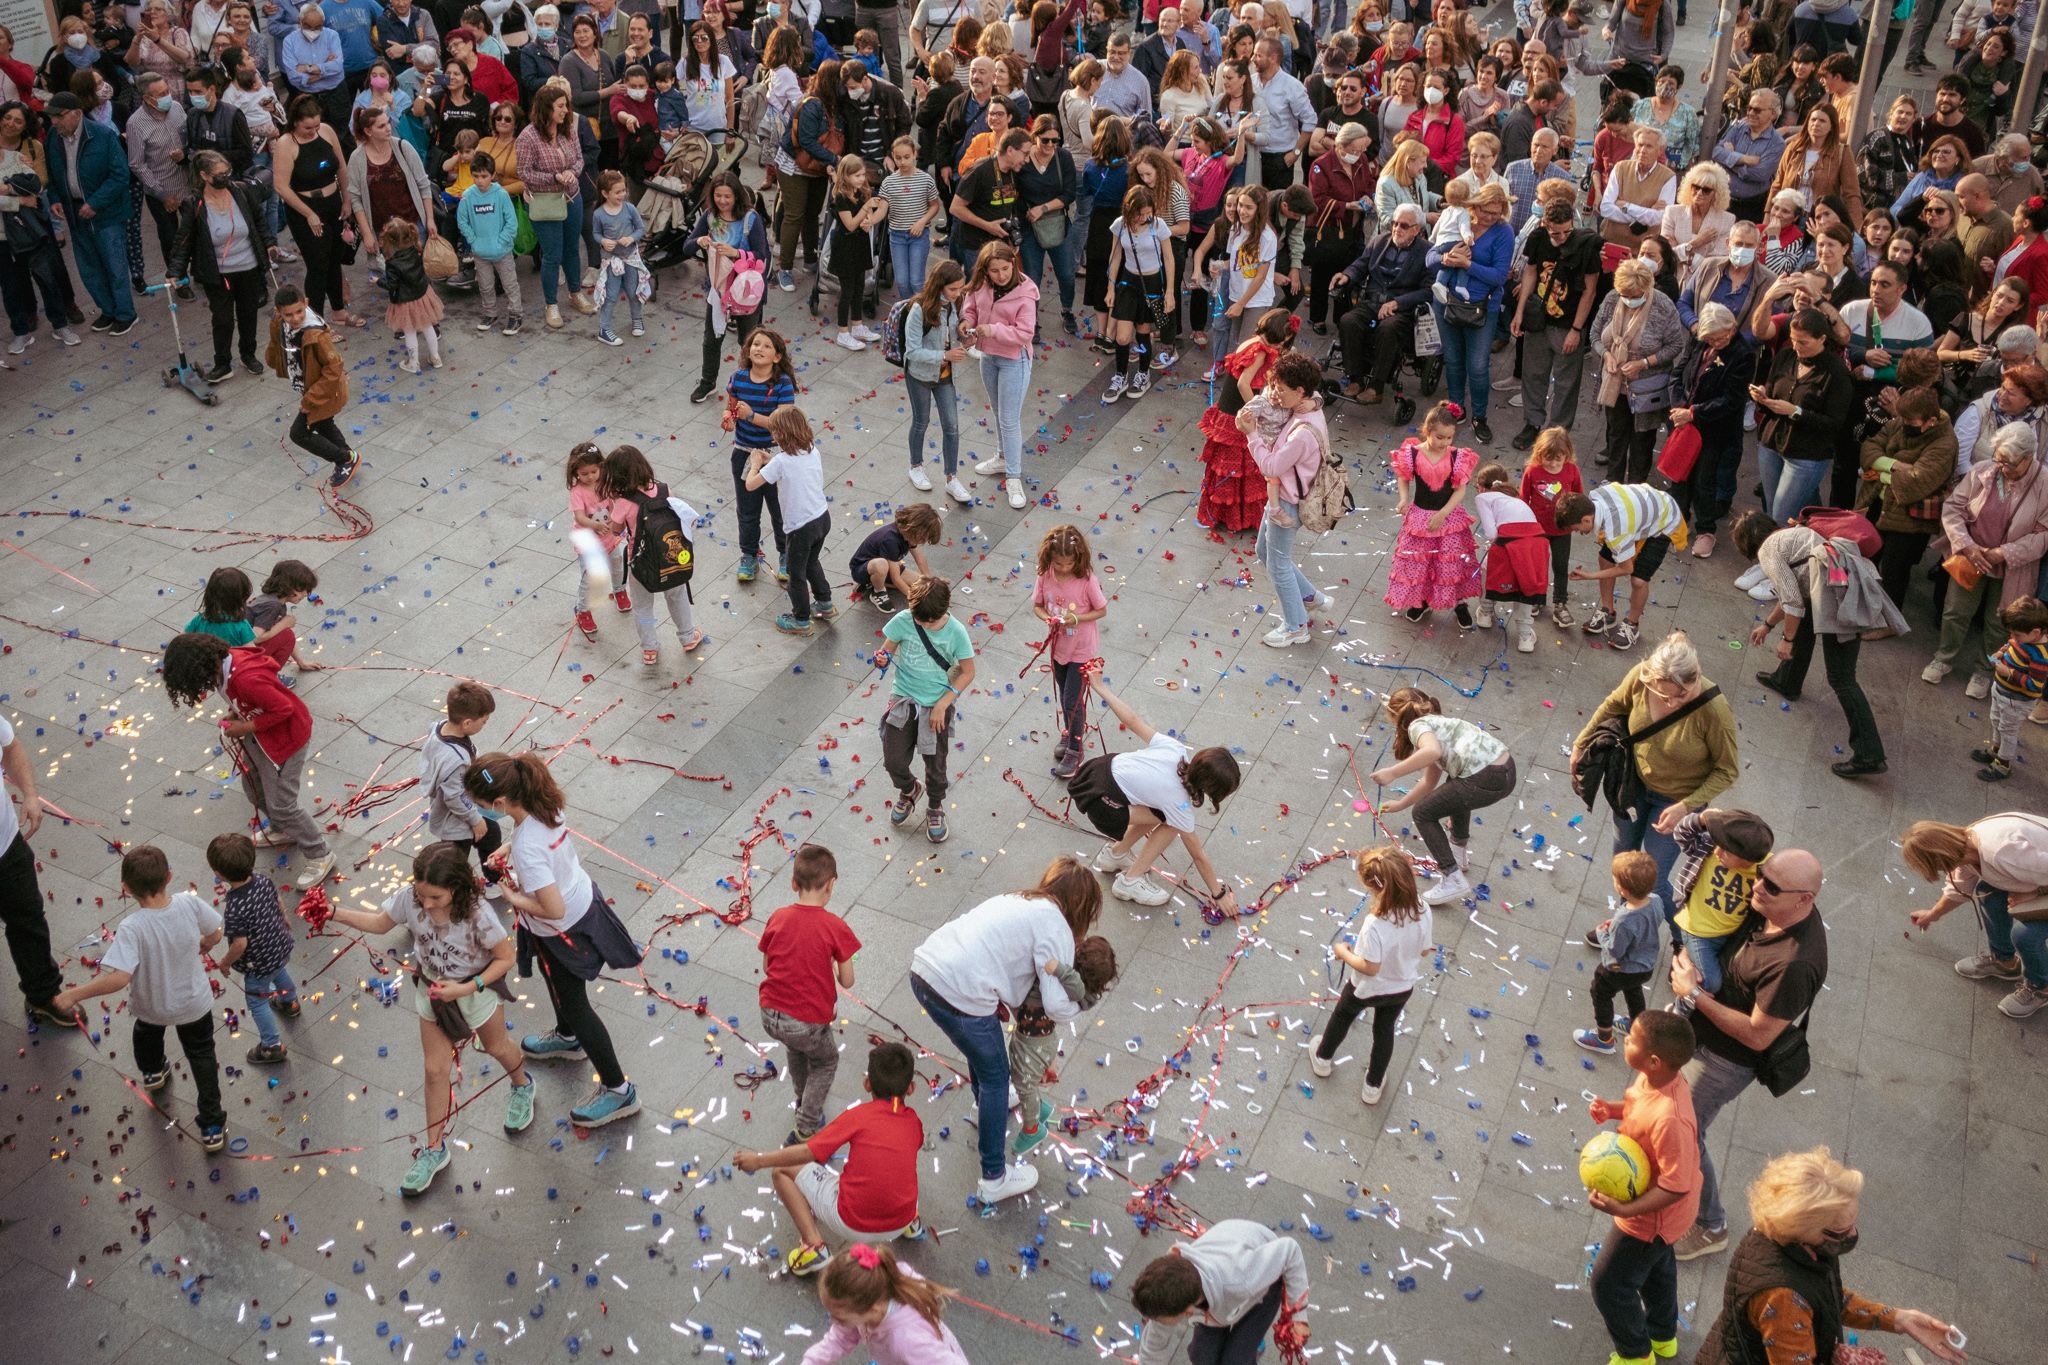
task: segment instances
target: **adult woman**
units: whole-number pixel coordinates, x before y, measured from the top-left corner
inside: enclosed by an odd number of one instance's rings
[[[1158,104],[1162,125],[1172,130],[1176,140],[1193,119],[1208,115],[1214,98],[1202,71],[1199,57],[1194,52],[1184,49],[1177,52],[1168,63],[1161,79]]]
[[[1033,120],[1031,148],[1015,179],[1026,226],[1020,250],[1023,275],[1036,286],[1042,278],[1045,264],[1050,259],[1061,302],[1062,324],[1068,335],[1079,335],[1075,312],[1075,257],[1085,238],[1085,230],[1073,209],[1080,192],[1080,175],[1073,159],[1062,145],[1057,118],[1043,113]]]
[[[999,453],[976,464],[976,472],[987,476],[1002,471],[1008,501],[1013,510],[1025,507],[1022,477],[1022,407],[1029,389],[1039,296],[1037,286],[1023,275],[1015,248],[1004,242],[989,242],[980,249],[961,310],[961,337],[981,353],[980,368],[986,396],[994,414],[1000,445]]]
[[[1990,460],[1972,463],[1943,502],[1942,523],[1951,557],[1961,556],[1973,572],[1957,576],[1946,593],[1938,644],[1921,680],[1937,685],[1951,670],[1981,618],[1984,639],[1965,693],[1975,700],[1988,696],[1991,678],[1984,660],[2002,646],[2006,635],[1997,615],[2002,607],[2036,591],[2039,564],[2048,548],[2048,475],[2043,475],[2037,457],[2037,429],[2029,423],[2006,425],[1990,438]]]
[[[1082,302],[1094,311],[1095,348],[1105,354],[1114,352],[1109,337],[1109,264],[1112,251],[1112,227],[1120,216],[1123,199],[1130,182],[1133,145],[1128,122],[1120,116],[1109,115],[1094,126],[1087,165],[1081,175],[1081,199],[1090,206],[1084,252],[1087,270]]]
[[[1825,1147],[1774,1157],[1748,1191],[1754,1225],[1731,1256],[1720,1314],[1710,1328],[1697,1357],[1698,1365],[1733,1365],[1746,1361],[1762,1361],[1796,1340],[1798,1352],[1815,1361],[1834,1361],[1845,1329],[1904,1333],[1941,1361],[1960,1364],[1966,1357],[1947,1342],[1950,1325],[1921,1311],[1890,1308],[1845,1290],[1838,1260],[1856,1245],[1863,1175],[1834,1161]]]
[[[1574,742],[1572,768],[1598,729],[1617,726],[1634,735],[1669,722],[1631,747],[1644,792],[1629,811],[1615,810],[1614,853],[1639,849],[1649,853],[1658,866],[1660,881],[1667,882],[1680,851],[1672,833],[1686,813],[1705,808],[1735,781],[1740,771],[1737,734],[1731,706],[1704,672],[1697,652],[1684,631],[1673,631],[1604,699]]]
[[[1475,81],[1463,87],[1458,95],[1458,109],[1468,128],[1490,128],[1496,126],[1498,119],[1512,107],[1514,100],[1501,85],[1501,64],[1497,58],[1487,55],[1480,58],[1474,67]]]
[[[457,139],[463,131],[476,132],[480,143],[488,128],[487,121],[491,103],[473,86],[467,69],[452,61],[447,67],[444,86],[434,98],[435,147],[443,160],[455,153]]]
[[[1381,789],[1412,773],[1422,774],[1416,784],[1400,796],[1379,806],[1382,816],[1414,808],[1414,819],[1435,863],[1440,881],[1421,898],[1432,906],[1457,899],[1472,890],[1468,877],[1471,814],[1510,796],[1517,785],[1516,761],[1499,739],[1472,722],[1443,715],[1438,700],[1414,687],[1401,687],[1387,697],[1384,708],[1393,730],[1392,749],[1395,762],[1371,772],[1370,780]]]
[[[1947,381],[1959,392],[1969,383],[1980,365],[1994,357],[1996,339],[2010,326],[2026,323],[2030,315],[2031,292],[2024,278],[2009,277],[1985,294],[1984,298],[1966,313],[1954,317],[1936,343],[1937,356],[1947,367]]]
[[[182,83],[184,72],[196,64],[193,41],[188,31],[174,23],[172,7],[163,0],[150,0],[142,8],[140,25],[124,59],[128,68],[138,77],[150,73],[158,74],[175,84]]]
[[[1957,961],[1953,970],[1967,979],[2016,981],[2019,987],[2000,1002],[1999,1009],[2010,1017],[2025,1018],[2048,1005],[2048,917],[2017,921],[2010,912],[2013,899],[2032,899],[2048,889],[2048,825],[2034,815],[2010,813],[1987,816],[1965,827],[1930,820],[1915,823],[1905,831],[1901,847],[1906,864],[1926,881],[1942,881],[1942,893],[1935,905],[1912,913],[1911,922],[1923,931],[1961,905],[1972,902],[1989,941],[1989,950]]]
[[[1365,216],[1374,188],[1374,170],[1367,157],[1371,137],[1365,125],[1345,122],[1337,131],[1333,147],[1310,165],[1307,182],[1316,210],[1305,226],[1306,236],[1305,254],[1310,274],[1309,320],[1318,334],[1326,333],[1330,279],[1359,255],[1364,243]]]
[[[377,244],[385,224],[397,218],[410,221],[419,229],[423,242],[436,236],[431,204],[434,191],[424,164],[409,143],[394,137],[391,118],[379,109],[360,109],[353,117],[356,146],[348,161],[348,204],[362,243]]]
[[[569,82],[572,113],[586,120],[602,142],[611,134],[608,109],[612,97],[624,88],[617,60],[602,50],[598,21],[588,10],[577,14],[571,22],[571,50],[562,57],[557,73]]]
[[[2027,200],[2013,215],[2015,240],[1999,258],[1994,268],[1991,282],[1994,286],[2010,275],[2026,282],[2033,300],[2048,300],[2048,244],[2043,241],[2043,231],[2048,228],[2048,199],[2036,196]]]
[[[1215,93],[1214,105],[1210,116],[1224,132],[1234,136],[1241,148],[1246,139],[1245,121],[1254,111],[1254,97],[1248,65],[1238,61],[1226,61],[1217,68],[1214,79]]]
[[[1756,20],[1745,28],[1738,27],[1734,32],[1730,61],[1737,64],[1730,75],[1723,95],[1724,107],[1723,128],[1729,127],[1743,118],[1751,93],[1759,89],[1770,91],[1775,97],[1780,68],[1776,29],[1768,24]]]
[[[1967,315],[1970,292],[1962,248],[1952,237],[1924,242],[1919,249],[1905,298],[1918,309],[1936,326],[1939,319],[1957,320]]]
[[[1909,94],[1902,94],[1893,101],[1888,111],[1885,125],[1870,130],[1858,150],[1859,181],[1873,202],[1883,204],[1893,203],[1920,168],[1920,144],[1915,131],[1919,116],[1917,101]]]
[[[1676,370],[1677,388],[1668,417],[1674,432],[1688,424],[1695,427],[1701,442],[1690,473],[1670,490],[1691,528],[1693,557],[1703,559],[1713,555],[1719,519],[1727,512],[1735,494],[1742,444],[1742,420],[1747,398],[1746,386],[1754,371],[1754,353],[1733,313],[1720,302],[1701,303],[1690,342]]]
[[[1602,362],[1598,402],[1606,415],[1606,445],[1599,459],[1618,483],[1647,482],[1657,433],[1673,399],[1673,375],[1686,349],[1686,332],[1675,303],[1657,289],[1653,267],[1640,258],[1629,258],[1615,267],[1613,291],[1600,305],[1587,336]]]
[[[1449,298],[1432,304],[1442,341],[1447,400],[1462,406],[1472,417],[1474,435],[1481,444],[1490,444],[1493,436],[1486,419],[1492,386],[1490,376],[1491,349],[1514,245],[1514,233],[1507,223],[1508,195],[1500,185],[1490,185],[1470,200],[1472,241],[1431,247],[1426,259]]]
[[[748,84],[752,73],[761,63],[744,30],[732,26],[725,6],[717,0],[707,0],[703,7],[700,21],[710,35],[712,52],[721,55],[732,64],[735,74],[728,79],[734,98]],[[672,31],[671,44],[681,44],[680,31]],[[679,6],[674,29],[680,29],[682,12]],[[693,39],[687,51],[697,51]]]
[[[722,145],[729,129],[735,126],[736,96],[743,83],[731,59],[720,46],[710,26],[700,21],[691,26],[683,59],[677,66],[677,78],[685,93],[690,127],[704,134],[715,146]]]
[[[1965,115],[1989,136],[1996,136],[2011,110],[2011,92],[2018,83],[2020,72],[2012,29],[1995,28],[1986,31],[1975,50],[1964,56],[1955,73],[1968,85],[1964,106]]]
[[[699,382],[691,395],[692,404],[706,401],[715,390],[723,337],[736,330],[742,355],[748,338],[763,319],[761,308],[735,317],[727,314],[722,301],[722,292],[736,260],[743,253],[767,260],[767,236],[764,217],[757,209],[755,196],[733,172],[724,172],[712,179],[684,257],[702,257],[706,263],[705,325]]]
[[[1396,145],[1381,170],[1373,196],[1374,211],[1378,222],[1391,223],[1396,209],[1405,204],[1412,204],[1423,212],[1426,219],[1433,221],[1438,216],[1439,197],[1428,185],[1425,170],[1429,163],[1427,148],[1418,139],[1406,138]]]
[[[925,440],[932,411],[936,405],[941,431],[946,493],[962,505],[972,505],[972,495],[958,479],[959,433],[957,410],[956,370],[969,357],[960,335],[959,303],[966,290],[965,274],[957,263],[946,258],[934,266],[903,315],[902,328],[905,362],[905,388],[910,400],[909,449],[909,480],[922,492],[932,486],[923,469]]]
[[[1031,100],[1033,118],[1056,112],[1066,85],[1067,66],[1071,58],[1074,27],[1086,0],[1065,0],[1065,4],[1057,4],[1052,0],[1039,0],[1029,5],[1029,14],[1024,26],[1022,51],[1030,55],[1024,81]],[[1206,81],[1201,87],[1206,95]]]
[[[304,287],[309,308],[330,324],[363,326],[363,320],[351,315],[344,306],[343,256],[350,249],[343,239],[344,203],[341,180],[345,159],[336,133],[322,122],[322,107],[315,96],[303,94],[293,97],[288,109],[289,130],[273,144],[272,187],[291,212],[288,224],[306,268]]]
[[[58,339],[69,347],[82,341],[70,327],[65,299],[66,268],[54,236],[54,225],[36,197],[13,194],[11,183],[18,177],[32,177],[38,186],[48,181],[38,115],[17,99],[0,106],[0,216],[12,229],[0,231],[0,293],[14,338],[7,353],[19,356],[30,346],[36,331],[36,302],[39,289],[44,311]]]
[[[1681,284],[1675,248],[1659,232],[1652,232],[1640,239],[1635,256],[1651,267],[1655,275],[1654,288],[1675,303],[1681,291]]]
[[[1806,114],[1813,108],[1827,102],[1827,91],[1818,74],[1821,55],[1814,46],[1802,43],[1793,50],[1788,64],[1776,89],[1783,111],[1781,127],[1789,132],[1803,124]]]
[[[1385,90],[1372,100],[1369,107],[1377,134],[1376,145],[1382,148],[1394,147],[1402,133],[1407,131],[1413,118],[1423,108],[1422,83],[1420,70],[1412,65],[1402,65],[1388,76]]]
[[[1880,580],[1893,605],[1903,608],[1913,570],[1918,566],[1934,533],[1940,530],[1940,505],[1957,466],[1957,440],[1932,390],[1920,389],[1899,395],[1892,420],[1861,444],[1860,462],[1866,482],[1859,502],[1876,526],[1882,540],[1877,559]]]
[[[1829,291],[1827,297],[1839,309],[1855,299],[1867,296],[1867,285],[1850,264],[1851,240],[1847,229],[1837,224],[1831,224],[1825,228],[1816,230],[1812,243],[1813,260],[1810,269],[1827,280]]]
[[[1952,189],[1931,185],[1899,215],[1898,221],[1907,225],[1903,230],[1917,233],[1920,242],[1940,240],[1959,241],[1959,229],[1962,218],[1960,204]]]
[[[1422,54],[1421,64],[1426,88],[1429,76],[1436,75],[1442,83],[1444,92],[1442,103],[1455,109],[1461,84],[1452,52],[1451,37],[1447,31],[1436,27],[1429,27],[1422,32],[1420,46]]]
[[[1665,208],[1659,233],[1672,244],[1678,263],[1689,268],[1694,262],[1708,257],[1728,255],[1729,233],[1736,220],[1730,209],[1730,182],[1726,169],[1710,161],[1694,165],[1685,172],[1675,203]]]
[[[1857,406],[1853,380],[1841,354],[1829,344],[1833,327],[1825,315],[1809,307],[1790,318],[1788,345],[1774,356],[1766,383],[1749,389],[1759,417],[1757,456],[1766,512],[1780,524],[1788,523],[1812,502],[1831,469],[1838,445],[1849,437]]]
[[[1813,205],[1808,221],[1809,232],[1817,235],[1831,225],[1839,224],[1849,236],[1849,262],[1860,276],[1867,276],[1869,268],[1876,260],[1870,256],[1869,244],[1857,233],[1857,223],[1848,216],[1847,206],[1837,197],[1825,196]]]
[[[1496,184],[1508,189],[1508,182],[1498,169],[1498,160],[1501,149],[1500,138],[1495,134],[1485,130],[1471,133],[1466,145],[1467,167],[1455,180],[1463,183],[1475,195],[1488,185]]]
[[[1631,113],[1635,125],[1655,128],[1664,135],[1666,159],[1672,167],[1682,172],[1698,160],[1701,126],[1699,111],[1679,98],[1679,91],[1685,80],[1684,70],[1674,63],[1667,63],[1657,70],[1653,95],[1637,100]]]
[[[1422,89],[1424,106],[1410,115],[1404,127],[1407,132],[1422,141],[1430,158],[1429,177],[1431,188],[1439,190],[1457,170],[1463,156],[1466,133],[1464,123],[1450,98],[1449,82],[1444,72],[1430,72],[1424,75]]]
[[[448,54],[447,69],[450,73],[459,66],[463,69],[469,83],[487,103],[517,98],[519,87],[510,72],[499,58],[478,50],[476,32],[466,26],[457,26],[446,35]]]
[[[485,135],[480,139],[477,150],[491,156],[494,162],[496,182],[516,201],[523,201],[525,186],[519,172],[517,157],[517,140],[521,112],[519,104],[507,102],[492,106]]]
[[[1842,138],[1839,118],[1832,105],[1823,101],[1805,112],[1800,128],[1788,138],[1769,191],[1774,197],[1781,189],[1794,188],[1802,191],[1808,205],[1827,195],[1837,195],[1849,208],[1851,221],[1860,221],[1863,215],[1862,191],[1857,176],[1855,160]]]
[[[1260,639],[1276,649],[1311,641],[1308,608],[1327,600],[1295,563],[1294,543],[1300,527],[1297,507],[1329,455],[1329,439],[1321,392],[1320,368],[1305,355],[1289,351],[1275,362],[1267,397],[1288,418],[1277,436],[1256,429],[1248,412],[1240,412],[1236,420],[1239,430],[1245,432],[1250,456],[1267,478],[1277,481],[1276,493],[1266,502],[1255,548],[1279,599],[1280,623]]]
[[[1008,100],[993,97],[984,114],[987,128],[969,141],[963,150],[955,169],[958,175],[963,176],[976,165],[996,153],[1003,137],[1010,129],[1014,111]]]
[[[1966,146],[1961,139],[1952,135],[1945,135],[1933,139],[1919,163],[1919,169],[1891,205],[1893,213],[1902,222],[1910,224],[1916,220],[1909,208],[1929,189],[1952,190],[1966,169],[1969,159]],[[1955,225],[1952,216],[1947,224],[1950,231]]]
[[[1151,866],[1177,836],[1195,869],[1184,885],[1227,916],[1239,909],[1233,887],[1216,873],[1194,824],[1205,800],[1217,811],[1242,782],[1239,764],[1226,747],[1195,749],[1180,740],[1155,730],[1103,682],[1099,672],[1088,675],[1089,686],[1126,730],[1146,747],[1139,750],[1098,756],[1083,763],[1068,787],[1075,805],[1109,841],[1096,853],[1092,866],[1096,872],[1115,873],[1111,894],[1141,906],[1166,905],[1171,893],[1148,877]]]
[[[818,66],[808,92],[795,107],[791,123],[795,152],[783,145],[775,150],[781,210],[777,262],[780,288],[793,290],[792,270],[800,238],[807,267],[816,269],[820,218],[825,201],[830,171],[837,164],[844,141],[844,119],[841,108],[840,63],[831,59]]]
[[[2035,430],[2038,450],[2048,450],[2048,371],[2028,361],[2004,366],[1993,388],[1970,403],[1955,419],[1959,469],[1965,469],[1990,461],[1992,437],[2009,425],[2025,425]]]
[[[213,365],[205,377],[209,383],[222,383],[233,376],[231,345],[239,333],[239,355],[249,374],[260,375],[263,369],[256,352],[258,311],[267,299],[265,279],[273,242],[258,198],[245,185],[234,181],[229,160],[215,151],[201,151],[193,157],[193,168],[202,192],[180,205],[178,239],[165,269],[169,280],[193,279],[206,294],[211,317],[214,348]]]
[[[585,207],[581,192],[584,157],[568,95],[551,83],[535,94],[528,126],[517,135],[517,150],[527,209],[541,252],[540,274],[548,327],[558,329],[564,324],[557,300],[560,280],[567,279],[572,307],[586,315],[596,312],[596,305],[580,289],[579,246]]]

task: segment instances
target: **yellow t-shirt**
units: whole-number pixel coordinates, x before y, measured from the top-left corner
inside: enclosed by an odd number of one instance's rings
[[[1708,854],[1688,899],[1677,920],[1679,929],[1702,938],[1719,938],[1734,933],[1750,908],[1756,871],[1740,871],[1726,865],[1719,852]]]

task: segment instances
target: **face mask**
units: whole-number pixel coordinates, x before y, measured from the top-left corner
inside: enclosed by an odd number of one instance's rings
[[[1822,1254],[1838,1258],[1854,1250],[1860,1239],[1860,1232],[1852,1232],[1844,1238],[1825,1237],[1816,1249]]]
[[[630,99],[637,101],[643,101],[647,98],[648,92],[645,88],[640,89],[629,89],[625,92]]]
[[[1675,97],[1677,93],[1677,88],[1675,84],[1667,82],[1658,84],[1657,91],[1660,97],[1668,99]]]
[[[778,3],[770,3],[764,8],[768,18],[772,20],[780,17],[782,13],[782,6]]]
[[[310,41],[315,41],[323,29],[316,27],[306,27],[302,26],[300,31],[303,37]]]
[[[1623,306],[1633,309],[1638,309],[1648,305],[1648,295],[1636,298],[1622,296],[1620,300]]]
[[[1753,263],[1756,255],[1756,250],[1753,246],[1730,247],[1729,257],[1731,264],[1740,267],[1747,267]]]
[[[203,94],[188,94],[188,102],[194,110],[205,111],[208,107],[208,97]]]
[[[858,89],[848,89],[847,94],[855,103],[864,104],[870,101],[872,91],[870,86],[864,86]]]
[[[544,42],[553,41],[557,35],[557,29],[550,27],[537,27],[535,33],[538,40]]]
[[[1340,159],[1346,167],[1354,166],[1362,159],[1360,155],[1354,154],[1340,154]]]
[[[1424,91],[1424,100],[1431,105],[1440,104],[1444,98],[1444,93],[1441,89],[1434,87],[1427,87]]]
[[[1384,28],[1384,22],[1368,22],[1365,26],[1368,32],[1381,32]]]
[[[154,106],[159,112],[168,112],[175,107],[175,98],[169,95],[157,97],[153,102]]]
[[[225,173],[213,175],[208,178],[208,184],[214,189],[226,189],[231,181],[231,176]]]
[[[389,89],[390,82],[388,77],[379,75],[370,77],[369,84],[373,90],[382,91]]]
[[[65,42],[66,46],[73,50],[82,50],[86,48],[89,42],[87,35],[80,33],[75,33],[66,37]]]

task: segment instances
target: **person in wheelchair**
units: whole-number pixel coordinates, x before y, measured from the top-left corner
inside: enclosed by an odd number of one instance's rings
[[[1395,380],[1403,356],[1414,352],[1416,311],[1427,303],[1432,275],[1426,266],[1427,243],[1423,236],[1424,216],[1418,205],[1407,203],[1395,208],[1389,227],[1368,242],[1360,256],[1331,281],[1349,301],[1340,313],[1338,327],[1346,380],[1343,395],[1375,405],[1388,385]],[[1414,402],[1397,390],[1396,424],[1404,424],[1414,411]]]

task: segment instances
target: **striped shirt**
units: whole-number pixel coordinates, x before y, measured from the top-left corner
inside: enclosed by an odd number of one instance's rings
[[[1659,536],[1671,536],[1682,526],[1683,517],[1677,504],[1670,495],[1643,484],[1619,484],[1610,482],[1595,487],[1588,495],[1594,506],[1594,529],[1597,539],[1616,563],[1625,563],[1635,557],[1643,541]]]
[[[923,169],[916,169],[908,174],[894,171],[882,180],[878,193],[889,206],[888,225],[891,231],[909,232],[938,198],[937,186],[931,175]]]
[[[789,377],[776,371],[766,383],[752,379],[750,369],[740,368],[728,380],[728,392],[731,398],[748,405],[753,412],[755,420],[735,420],[734,435],[736,445],[746,450],[765,449],[771,444],[771,435],[760,422],[777,409],[795,403],[795,385]]]
[[[1859,378],[1889,381],[1895,378],[1898,358],[1903,351],[1933,346],[1935,332],[1927,316],[1913,305],[1900,302],[1889,319],[1880,319],[1870,298],[1860,298],[1845,304],[1840,309],[1842,320],[1850,330],[1849,359]],[[1864,353],[1873,349],[1883,350],[1891,357],[1890,365],[1873,367],[1863,360]]]

